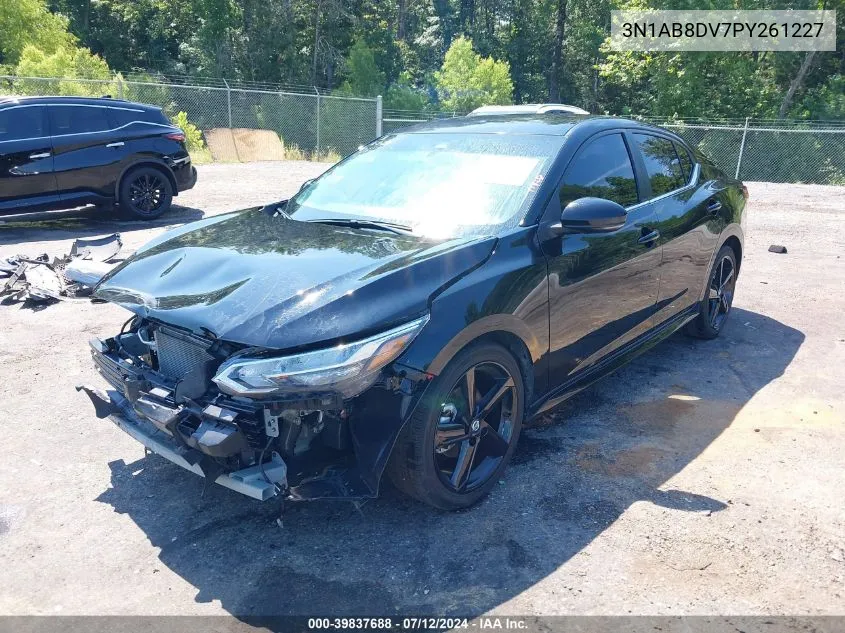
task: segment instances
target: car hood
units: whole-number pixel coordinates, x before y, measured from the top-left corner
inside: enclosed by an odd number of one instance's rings
[[[190,224],[167,233],[148,244],[107,275],[96,287],[95,296],[118,304],[143,316],[244,345],[278,349],[295,348],[325,341],[357,337],[381,330],[424,313],[432,296],[480,264],[491,254],[496,240],[492,237],[440,240],[298,221],[255,208]]]

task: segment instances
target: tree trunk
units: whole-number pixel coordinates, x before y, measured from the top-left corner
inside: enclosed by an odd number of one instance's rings
[[[805,78],[809,70],[816,52],[816,50],[807,52],[798,72],[791,82],[786,94],[779,109],[778,118],[784,118],[792,103],[795,94],[802,86]]]
[[[550,68],[548,98],[549,102],[554,103],[560,102],[560,87],[559,82],[562,69],[562,51],[564,39],[564,33],[566,18],[567,0],[557,0],[557,14],[555,26],[555,35],[551,70]]]
[[[318,55],[320,32],[320,24],[321,16],[322,0],[317,0],[315,5],[314,24],[314,31],[313,54],[311,80],[312,85],[316,86],[317,80],[317,71]]]
[[[404,41],[406,37],[407,5],[407,0],[398,0],[397,11],[398,14],[397,19],[397,40]]]

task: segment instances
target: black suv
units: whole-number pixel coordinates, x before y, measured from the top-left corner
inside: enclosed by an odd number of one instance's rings
[[[116,203],[129,215],[145,219],[156,218],[169,209],[174,195],[194,186],[197,176],[185,144],[185,135],[157,107],[107,98],[53,97],[0,97],[0,213],[57,210],[92,204],[108,207]]]

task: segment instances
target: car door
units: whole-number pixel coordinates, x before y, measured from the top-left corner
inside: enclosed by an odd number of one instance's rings
[[[46,115],[45,106],[32,104],[6,106],[0,110],[0,210],[30,209],[48,205],[56,197],[56,183],[53,168],[53,158]]]
[[[70,202],[77,200],[81,203],[93,200],[97,197],[110,197],[114,195],[115,183],[120,174],[123,157],[123,144],[120,130],[113,129],[106,106],[79,104],[51,104],[48,108],[51,127],[57,188],[64,199]]]
[[[656,214],[650,206],[640,204],[634,166],[624,134],[620,131],[610,131],[591,137],[577,152],[564,173],[557,192],[544,216],[545,221],[558,217],[568,203],[581,197],[598,197],[613,200],[627,209],[627,221],[621,229],[607,233],[567,234],[546,244],[549,273],[550,348],[549,361],[550,386],[563,385],[592,370],[604,359],[650,329],[658,293],[658,268],[662,257],[656,242]]]
[[[655,133],[635,131],[629,134],[635,158],[644,174],[642,191],[647,204],[658,217],[659,243],[662,247],[662,257],[659,269],[660,285],[655,325],[686,314],[696,309],[723,223],[719,212],[722,206],[719,194],[725,183],[713,182],[699,183],[700,168],[694,161],[691,153],[675,139]]]

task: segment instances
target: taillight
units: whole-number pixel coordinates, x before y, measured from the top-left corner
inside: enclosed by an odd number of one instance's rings
[[[747,201],[749,197],[749,193],[747,188],[743,183],[742,188],[742,193],[745,200]]]
[[[170,133],[163,135],[168,139],[180,142],[185,142],[186,138],[183,132],[175,132],[174,133]]]

